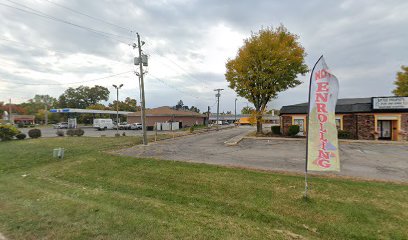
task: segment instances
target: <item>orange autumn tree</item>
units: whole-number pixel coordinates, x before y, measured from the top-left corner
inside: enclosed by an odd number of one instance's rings
[[[308,68],[304,61],[306,54],[304,49],[298,41],[298,36],[289,32],[283,25],[276,28],[270,28],[262,29],[256,33],[252,33],[251,37],[245,40],[243,46],[239,49],[236,58],[227,60],[225,77],[229,83],[229,87],[235,91],[239,96],[245,98],[254,105],[256,113],[257,133],[262,133],[262,114],[265,110],[267,104],[281,92],[301,84],[301,81],[296,79],[299,74],[303,75],[308,72]]]
[[[402,71],[397,73],[397,77],[394,83],[396,86],[396,87],[393,91],[393,92],[396,96],[407,97],[408,97],[408,66],[401,66]]]

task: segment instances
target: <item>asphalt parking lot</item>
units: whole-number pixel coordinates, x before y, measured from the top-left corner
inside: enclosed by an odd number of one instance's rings
[[[230,139],[254,130],[252,127],[240,127],[232,129],[185,137],[153,143],[148,146],[138,146],[120,151],[119,154],[123,155],[139,157],[148,157],[160,159],[204,163],[231,166],[269,170],[276,170],[303,173],[305,165],[305,140],[283,140],[279,139],[265,140],[243,139],[238,145],[232,146],[227,146],[223,143]],[[408,182],[408,144],[399,145],[395,144],[363,143],[359,142],[340,142],[341,172],[337,173],[319,173],[317,174],[339,175],[359,178]]]

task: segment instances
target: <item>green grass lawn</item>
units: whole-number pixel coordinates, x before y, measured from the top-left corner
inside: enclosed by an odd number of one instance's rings
[[[408,239],[408,185],[374,182],[365,182],[319,177],[311,177],[310,182],[311,188],[309,201],[302,200],[303,177],[188,163],[133,158],[111,155],[106,151],[130,146],[139,143],[140,139],[131,137],[107,138],[66,137],[60,138],[0,142],[0,233],[11,239],[220,239]],[[56,147],[65,147],[65,160],[52,159],[52,149]]]

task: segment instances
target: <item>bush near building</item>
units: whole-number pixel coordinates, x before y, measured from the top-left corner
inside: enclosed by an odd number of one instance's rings
[[[15,127],[11,125],[0,125],[0,139],[3,141],[11,140],[13,137],[20,133],[20,131]]]
[[[80,128],[75,128],[77,129],[68,129],[66,132],[67,135],[72,137],[73,136],[83,136],[84,134],[84,130]]]
[[[350,132],[349,131],[339,130],[338,131],[338,138],[341,139],[352,139],[352,136]]]
[[[32,129],[28,131],[28,134],[30,138],[37,138],[41,137],[42,133],[41,135],[41,130],[39,129]]]
[[[16,137],[18,140],[22,140],[26,138],[27,135],[23,133],[20,133],[16,135]]]
[[[276,135],[280,135],[281,134],[281,130],[280,126],[272,126],[271,129],[272,133]]]
[[[293,125],[289,126],[288,132],[289,136],[295,136],[299,133],[300,129],[299,125]]]
[[[66,134],[65,133],[64,131],[59,129],[59,130],[56,131],[56,135],[62,137]]]

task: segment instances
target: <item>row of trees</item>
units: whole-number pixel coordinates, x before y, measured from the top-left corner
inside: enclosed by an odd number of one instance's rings
[[[172,107],[173,109],[180,110],[192,111],[195,112],[200,113],[200,109],[196,108],[198,107],[192,106],[190,107],[186,105],[183,104],[185,103],[181,100],[179,100],[176,105]]]
[[[16,114],[22,114],[35,115],[37,121],[43,122],[45,119],[46,111],[52,108],[74,108],[87,109],[110,110],[116,110],[116,105],[118,102],[118,107],[120,111],[129,111],[134,112],[140,110],[136,100],[128,97],[123,101],[114,101],[107,106],[101,103],[108,100],[110,92],[106,87],[96,85],[95,87],[81,86],[74,88],[69,88],[61,95],[57,99],[48,95],[37,95],[25,102],[20,104],[15,104],[11,106],[12,112]],[[48,120],[51,122],[57,122],[62,120],[63,116],[59,114],[48,113]],[[0,115],[5,111],[9,111],[9,106],[0,101]],[[85,122],[85,120],[91,118],[91,116],[83,115],[79,118],[79,122]]]

